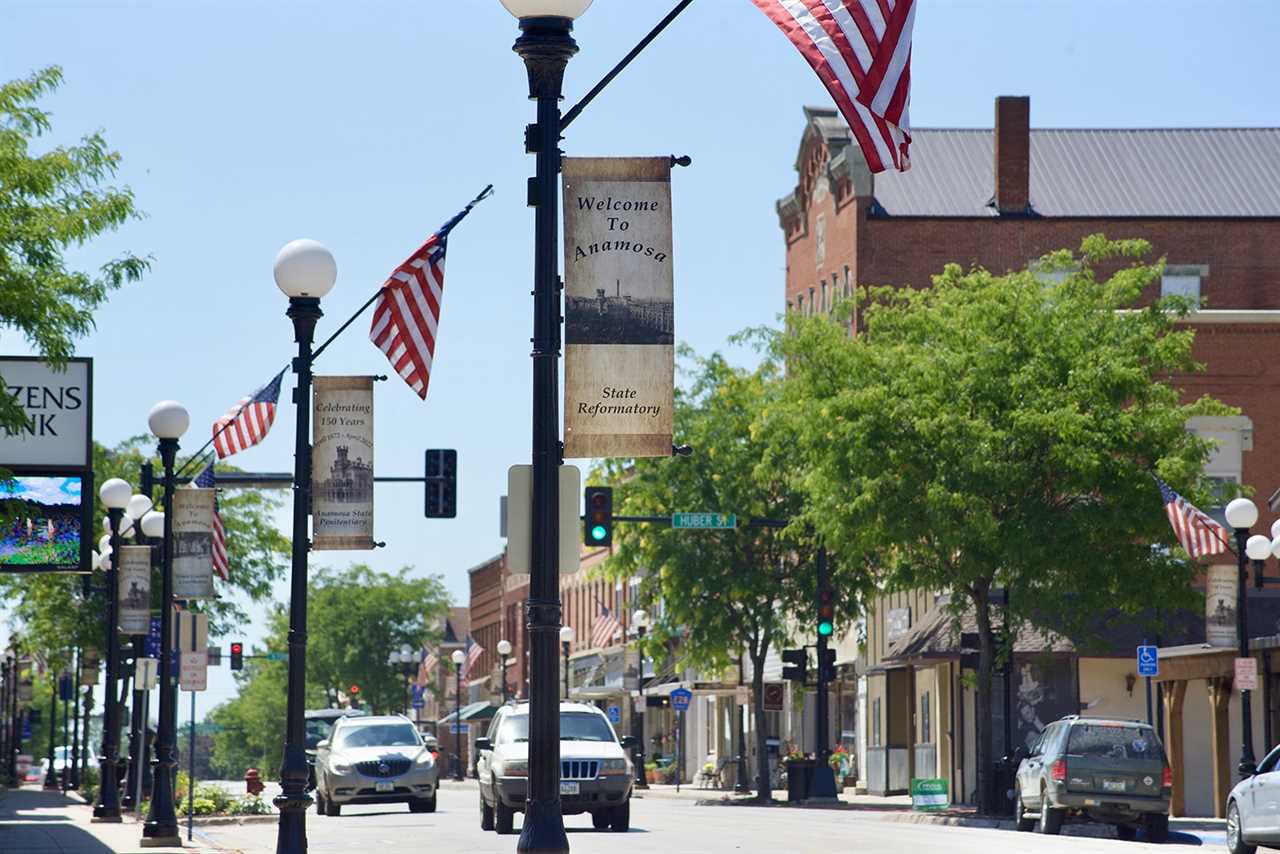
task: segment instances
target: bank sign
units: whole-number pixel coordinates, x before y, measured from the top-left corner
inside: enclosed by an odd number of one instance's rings
[[[0,467],[16,470],[29,469],[86,469],[90,467],[91,391],[92,367],[89,359],[70,359],[61,372],[41,360],[0,356],[0,375],[6,395],[25,412],[29,421],[27,427],[16,430],[0,429]]]

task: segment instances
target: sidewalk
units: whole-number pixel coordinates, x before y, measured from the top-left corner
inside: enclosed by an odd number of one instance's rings
[[[141,823],[127,816],[121,824],[91,824],[92,808],[75,797],[67,797],[56,791],[48,792],[33,786],[9,790],[0,795],[0,854],[136,854],[143,851],[153,854],[174,854],[185,851],[189,854],[212,854],[220,850],[203,841],[198,830],[194,842],[179,848],[158,848],[144,849],[139,845],[142,829]]]

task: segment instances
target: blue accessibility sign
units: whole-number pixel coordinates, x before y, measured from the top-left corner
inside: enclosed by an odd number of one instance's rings
[[[618,705],[611,705],[607,707],[606,712],[608,719],[611,723],[616,724],[621,723],[621,711]]]
[[[683,712],[687,710],[691,702],[693,694],[688,690],[683,688],[679,688],[671,692],[670,697],[672,708],[677,711]]]
[[[1159,672],[1158,649],[1155,645],[1139,645],[1137,649],[1137,663],[1138,675],[1144,677],[1157,677]]]
[[[160,643],[161,631],[161,619],[158,615],[150,618],[149,631],[144,643],[144,649],[145,657],[154,658],[159,658],[161,653]]]

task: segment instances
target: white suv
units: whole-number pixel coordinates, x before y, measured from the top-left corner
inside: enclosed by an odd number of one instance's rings
[[[619,740],[606,716],[593,705],[568,702],[560,702],[560,795],[562,814],[572,815],[590,812],[595,829],[625,832],[629,829],[633,766],[626,752],[633,742],[629,736]],[[497,712],[485,737],[476,741],[482,829],[505,834],[513,832],[514,812],[524,812],[527,794],[528,768],[529,706],[525,703],[508,703]]]

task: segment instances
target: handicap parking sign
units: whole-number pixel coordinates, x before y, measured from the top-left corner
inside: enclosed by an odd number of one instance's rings
[[[1158,658],[1158,648],[1153,645],[1142,645],[1137,647],[1137,663],[1138,675],[1144,677],[1152,677],[1157,676],[1159,671]]]
[[[686,711],[690,704],[692,699],[692,694],[688,689],[680,688],[671,692],[670,697],[671,704],[673,709],[681,712]]]
[[[606,713],[609,721],[614,724],[617,724],[621,722],[621,712],[619,706],[615,705],[611,705],[607,707]]]

